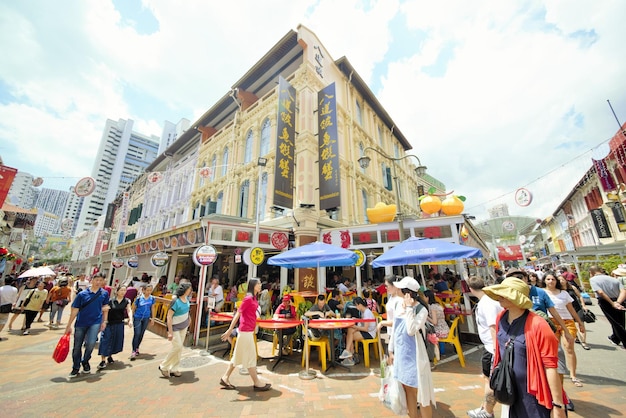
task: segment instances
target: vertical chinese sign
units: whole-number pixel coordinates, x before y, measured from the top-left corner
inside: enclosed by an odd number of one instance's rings
[[[130,192],[123,192],[122,208],[121,217],[119,227],[118,245],[123,243],[125,239],[125,231],[128,220],[128,211]]]
[[[338,149],[337,126],[336,105],[335,84],[333,83],[322,90],[318,92],[318,128],[319,150],[319,174],[320,210],[334,209],[340,206],[340,179]]]
[[[8,194],[12,184],[17,172],[17,169],[8,166],[0,165],[0,208],[1,208]]]
[[[277,136],[277,144],[275,176],[274,205],[289,209],[293,208],[294,160],[295,147],[294,143],[295,135],[295,103],[296,93],[295,88],[288,83],[285,79],[279,76],[278,109]]]

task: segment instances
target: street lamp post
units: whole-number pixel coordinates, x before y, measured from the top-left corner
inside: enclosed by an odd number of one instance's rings
[[[427,167],[422,165],[420,159],[416,155],[410,154],[397,158],[392,157],[383,152],[372,147],[365,147],[364,152],[371,150],[392,162],[393,174],[396,183],[395,187],[396,207],[396,217],[399,227],[399,238],[400,242],[404,241],[404,236],[403,215],[401,209],[401,202],[399,190],[400,183],[397,175],[396,162],[412,157],[416,158],[419,164],[415,170],[418,177],[422,176],[425,174]],[[361,168],[366,169],[369,165],[371,160],[368,156],[364,156],[358,159],[358,162]]]
[[[259,157],[257,163],[259,169],[257,189],[256,215],[256,220],[254,242],[255,247],[259,244],[260,226],[260,215],[261,211],[260,207],[261,197],[262,170],[266,166],[267,162],[267,158]],[[257,270],[258,266],[253,263],[252,272],[252,277],[257,277]]]

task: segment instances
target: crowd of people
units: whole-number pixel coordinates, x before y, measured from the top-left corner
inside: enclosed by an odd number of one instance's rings
[[[496,270],[493,278],[468,277],[466,283],[475,306],[475,317],[479,337],[485,347],[481,364],[484,377],[484,397],[479,407],[467,412],[471,418],[494,417],[495,398],[489,380],[491,372],[502,361],[507,345],[513,346],[515,384],[518,396],[513,404],[505,406],[510,417],[541,416],[564,416],[567,409],[573,410],[574,406],[567,394],[566,378],[575,388],[585,384],[577,376],[576,342],[587,351],[585,317],[588,309],[583,298],[584,289],[581,280],[567,269],[535,271],[512,268],[505,272]],[[410,417],[432,415],[431,407],[436,405],[432,380],[432,365],[426,350],[426,324],[433,325],[437,338],[446,338],[450,330],[443,306],[435,299],[435,293],[458,289],[460,285],[455,274],[430,272],[423,285],[412,277],[385,276],[383,285],[375,285],[367,280],[360,295],[356,295],[353,282],[336,274],[330,281],[329,295],[320,294],[304,316],[311,318],[329,318],[349,316],[365,319],[342,331],[311,330],[308,337],[314,340],[335,332],[339,357],[344,366],[353,366],[357,357],[355,353],[359,341],[373,339],[385,330],[389,338],[387,347],[388,363],[395,365],[396,377],[403,387]],[[124,326],[133,327],[130,361],[136,360],[147,325],[155,318],[154,290],[149,276],[113,287],[105,286],[105,276],[97,274],[89,280],[85,277],[28,278],[18,283],[9,275],[0,289],[0,333],[7,323],[11,331],[17,318],[23,317],[20,333],[28,336],[34,323],[47,315],[46,327],[57,329],[61,326],[65,306],[71,306],[64,333],[74,335],[70,377],[90,373],[92,353],[98,340],[99,370],[117,361],[112,357],[124,351]],[[272,386],[257,375],[256,320],[260,315],[263,284],[259,279],[253,279],[242,285],[233,286],[239,298],[245,293],[231,323],[220,338],[234,343],[232,360],[218,383],[225,389],[235,389],[229,378],[236,366],[240,366],[247,370],[256,391],[268,391]],[[165,293],[174,292],[166,316],[167,338],[171,343],[171,349],[159,366],[160,375],[167,378],[181,376],[180,364],[183,345],[190,321],[189,310],[193,285],[186,277],[178,276],[168,286],[162,277],[157,286]],[[607,341],[626,350],[625,309],[626,293],[626,268],[621,266],[608,274],[595,265],[589,268],[589,285],[613,330]],[[298,315],[291,296],[285,293],[271,309],[275,318],[293,319]],[[220,310],[233,293],[225,291],[215,276],[207,288],[207,294],[215,299],[215,307]],[[295,329],[283,332],[286,347],[295,333]],[[274,282],[266,284],[266,290],[273,290]]]

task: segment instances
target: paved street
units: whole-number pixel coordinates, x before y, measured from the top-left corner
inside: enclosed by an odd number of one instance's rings
[[[195,416],[199,417],[252,416],[297,417],[304,416],[371,417],[394,416],[392,412],[384,408],[377,397],[380,382],[376,369],[365,369],[362,363],[350,369],[336,368],[312,380],[303,380],[297,375],[301,370],[299,353],[293,354],[294,363],[282,361],[273,372],[267,368],[273,364],[261,359],[258,368],[262,377],[273,384],[272,390],[262,393],[253,391],[250,378],[235,372],[230,380],[238,389],[231,391],[220,389],[219,379],[226,367],[226,361],[221,357],[223,349],[211,356],[203,349],[185,349],[183,377],[164,379],[156,368],[170,346],[166,340],[147,331],[142,348],[142,355],[134,362],[129,361],[131,330],[127,328],[125,350],[115,364],[99,372],[95,370],[100,357],[91,358],[92,374],[70,381],[67,376],[71,368],[71,358],[57,365],[50,356],[63,330],[49,330],[40,323],[35,323],[29,336],[3,330],[2,337],[9,337],[0,343],[0,397],[3,417],[64,416],[92,417],[97,416]],[[626,411],[626,351],[609,344],[606,338],[611,329],[595,303],[591,308],[598,317],[598,322],[589,325],[588,342],[592,349],[586,352],[577,344],[578,374],[585,387],[577,388],[567,380],[565,386],[577,409],[569,417],[621,417]],[[465,345],[467,367],[463,369],[455,357],[445,358],[433,372],[438,404],[435,417],[465,417],[467,410],[479,406],[482,390],[480,374],[480,348],[469,345]],[[259,343],[261,356],[269,356],[272,344],[263,341]],[[318,368],[317,354],[312,355],[311,369]],[[372,367],[378,367],[378,362],[372,358]],[[19,317],[15,324],[18,328],[21,324]]]

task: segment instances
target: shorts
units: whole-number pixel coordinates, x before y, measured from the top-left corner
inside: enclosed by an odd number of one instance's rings
[[[7,322],[9,315],[8,313],[0,313],[0,325],[5,325]]]
[[[568,332],[575,338],[577,337],[577,330],[575,321],[572,319],[565,319],[563,320],[566,326]],[[557,330],[556,332],[557,338],[560,338],[562,334],[562,327],[559,325],[557,325]]]
[[[483,353],[481,361],[483,375],[487,377],[490,377],[493,361],[493,357],[492,353],[488,352],[489,351],[483,349]]]
[[[373,339],[372,335],[370,333],[362,331],[360,331],[361,336],[366,340],[369,339]]]

